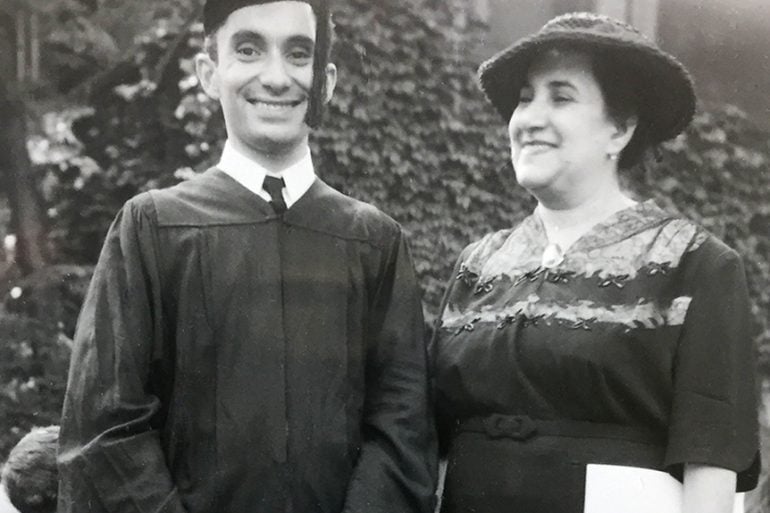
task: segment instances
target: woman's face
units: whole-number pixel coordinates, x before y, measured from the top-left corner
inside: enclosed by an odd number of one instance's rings
[[[593,72],[590,59],[586,54],[574,51],[558,51],[552,50],[543,54],[532,63],[526,82],[520,93],[520,100],[512,115],[509,125],[512,159],[517,181],[539,199],[541,194],[548,194],[570,202],[572,196],[578,197],[605,185],[607,180],[616,180],[616,165],[608,158],[608,154],[618,154],[630,137],[608,117],[602,92]]]

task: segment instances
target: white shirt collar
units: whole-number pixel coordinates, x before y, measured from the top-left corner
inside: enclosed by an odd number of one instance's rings
[[[270,172],[265,168],[237,150],[228,140],[225,143],[221,157],[217,167],[246,188],[267,201],[271,200],[270,196],[263,188],[264,177],[269,175],[283,178],[285,183],[283,194],[287,207],[290,207],[306,193],[315,180],[315,174],[310,151],[307,147],[304,155],[299,161],[277,173]]]

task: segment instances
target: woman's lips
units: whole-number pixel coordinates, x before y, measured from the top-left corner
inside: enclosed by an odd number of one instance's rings
[[[556,148],[556,145],[552,143],[544,141],[532,141],[521,144],[520,151],[528,153],[538,153],[547,151]]]

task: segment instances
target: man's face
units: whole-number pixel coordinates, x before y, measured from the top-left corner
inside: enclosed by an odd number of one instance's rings
[[[313,64],[316,30],[316,18],[309,4],[297,1],[279,1],[244,7],[233,11],[215,34],[217,51],[215,62],[206,56],[200,56],[197,64],[199,77],[206,92],[221,102],[228,136],[240,149],[264,155],[284,154],[306,143],[309,128],[305,122],[313,76]],[[327,90],[334,87],[334,68],[331,64],[327,72]]]

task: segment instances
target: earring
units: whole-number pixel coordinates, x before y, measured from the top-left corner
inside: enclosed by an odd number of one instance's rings
[[[607,159],[611,161],[617,161],[618,157],[618,154],[616,153],[607,153]]]

